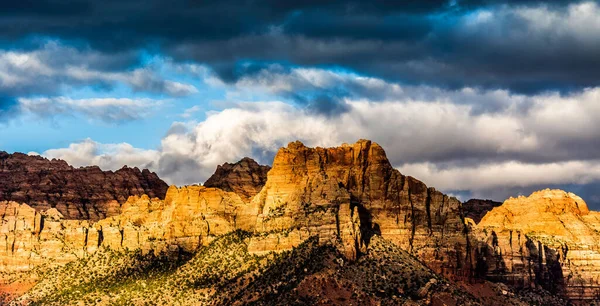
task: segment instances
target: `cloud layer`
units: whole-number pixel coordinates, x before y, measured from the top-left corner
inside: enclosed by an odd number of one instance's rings
[[[278,148],[297,138],[312,146],[335,146],[365,137],[384,145],[393,164],[433,185],[455,194],[501,199],[511,194],[548,186],[578,189],[600,204],[600,192],[595,191],[599,181],[597,164],[600,159],[600,90],[597,73],[600,69],[600,5],[595,1],[508,1],[486,0],[370,2],[366,1],[203,1],[105,1],[78,0],[66,2],[46,1],[0,2],[0,122],[25,114],[41,117],[78,116],[86,124],[140,123],[127,134],[153,126],[149,122],[139,123],[167,103],[176,111],[164,114],[156,126],[171,126],[155,148],[136,148],[126,143],[98,143],[91,139],[75,142],[66,148],[46,150],[43,155],[63,158],[76,165],[97,164],[106,169],[116,169],[125,164],[153,169],[172,184],[202,183],[220,163],[250,156],[268,164]],[[172,123],[173,117],[185,121]]]
[[[114,65],[128,62],[122,56],[133,50],[156,49],[180,60],[193,60],[209,64],[226,81],[233,81],[252,71],[247,63],[280,62],[306,66],[325,65],[348,68],[360,73],[413,84],[425,84],[450,88],[472,87],[501,88],[519,92],[537,92],[549,89],[571,90],[596,85],[597,79],[600,24],[597,19],[600,9],[596,2],[542,1],[428,1],[416,3],[412,1],[396,1],[392,3],[357,1],[287,1],[283,3],[268,1],[210,1],[201,3],[152,1],[107,3],[88,0],[78,0],[67,5],[49,1],[40,1],[33,5],[2,4],[0,8],[0,38],[8,41],[25,40],[33,34],[54,37],[67,41],[82,42],[106,54],[121,55]]]
[[[339,98],[346,110],[334,116],[318,113],[302,105],[292,105],[282,102],[240,102],[221,111],[211,111],[203,122],[174,123],[170,130],[162,140],[157,159],[139,162],[148,164],[170,183],[181,184],[202,182],[212,174],[219,163],[235,161],[245,156],[251,156],[263,163],[270,163],[277,149],[298,138],[310,146],[335,146],[362,138],[372,139],[384,146],[392,163],[406,174],[415,176],[443,190],[499,199],[529,187],[562,184],[591,184],[600,181],[600,170],[596,165],[600,157],[599,151],[593,140],[600,138],[600,113],[597,102],[600,98],[600,88],[591,88],[572,94],[545,93],[531,96],[511,94],[507,91],[490,91],[469,89],[451,90],[419,86],[402,86],[379,79],[315,69],[297,69],[275,77],[279,82],[266,82],[264,86],[259,86],[266,75],[257,73],[256,79],[243,79],[229,87],[233,96],[244,97],[248,88],[253,88],[256,92],[302,92],[302,88],[342,86],[350,90]],[[484,101],[497,105],[481,112]],[[369,99],[369,92],[374,92],[374,99]],[[330,81],[338,85],[328,85]]]

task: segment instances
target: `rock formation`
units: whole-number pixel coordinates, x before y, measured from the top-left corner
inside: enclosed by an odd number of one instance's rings
[[[73,168],[64,161],[55,159],[49,160],[39,156],[31,156],[19,153],[10,154],[0,151],[0,201],[12,201],[20,203],[26,203],[40,213],[54,207],[67,219],[74,219],[97,220],[118,214],[120,210],[120,205],[126,201],[129,196],[146,194],[150,196],[163,198],[168,187],[156,174],[146,170],[125,167],[114,172],[110,171],[103,171],[98,167]]]
[[[517,288],[541,288],[576,301],[587,301],[600,297],[600,213],[590,211],[581,197],[558,190],[544,190],[527,197],[510,198],[499,206],[493,201],[471,200],[464,205],[411,177],[403,175],[392,167],[380,145],[367,140],[361,140],[354,144],[331,148],[310,148],[297,141],[279,150],[270,169],[246,158],[234,164],[223,164],[204,186],[169,187],[163,199],[153,196],[132,194],[121,206],[117,202],[127,189],[117,188],[113,181],[140,191],[144,189],[138,176],[101,171],[96,168],[75,169],[60,161],[32,157],[31,164],[6,160],[31,157],[2,154],[0,176],[39,177],[39,181],[22,179],[23,184],[14,184],[14,178],[8,185],[23,188],[2,195],[44,200],[35,205],[6,201],[0,202],[0,274],[9,274],[30,271],[37,267],[52,267],[89,256],[101,249],[124,251],[141,250],[142,254],[157,254],[180,257],[195,252],[219,237],[237,230],[244,238],[243,247],[248,256],[265,256],[271,252],[289,251],[307,241],[316,241],[323,246],[334,247],[347,260],[362,260],[374,241],[382,238],[414,256],[433,271],[453,280],[470,281],[474,277],[508,284]],[[116,204],[112,210],[100,210],[111,206],[90,206],[110,216],[97,220],[71,220],[65,213],[77,214],[68,208],[79,202],[71,201],[69,205],[50,205],[50,199],[78,199],[88,203],[109,197],[97,190],[116,188],[107,193]],[[102,182],[85,193],[73,191],[91,182]],[[138,173],[154,182],[150,173],[127,168],[124,173]],[[63,188],[59,181],[70,187],[57,198],[52,188]],[[437,284],[428,280],[420,286],[425,290]]]
[[[465,218],[471,218],[475,223],[479,223],[484,216],[495,207],[499,206],[503,203],[490,200],[472,199],[467,201],[462,204],[463,209]]]
[[[238,193],[204,186],[170,187],[164,201],[146,196],[132,196],[121,208],[121,213],[93,223],[85,221],[63,220],[57,211],[35,212],[28,206],[5,201],[7,218],[23,226],[9,225],[0,234],[5,236],[6,253],[0,255],[0,265],[4,265],[4,271],[21,270],[45,262],[51,262],[63,249],[74,249],[64,261],[85,256],[102,246],[114,249],[141,249],[146,252],[193,251],[217,236],[238,229],[258,233],[249,243],[249,252],[256,254],[288,250],[316,234],[322,242],[334,242],[349,259],[355,259],[367,246],[371,235],[379,234],[416,255],[436,271],[451,276],[458,276],[468,273],[468,241],[460,211],[460,202],[446,196],[411,177],[403,176],[391,166],[381,146],[363,139],[355,144],[332,148],[309,148],[296,141],[278,152],[264,187],[252,200],[246,198],[259,181],[251,178],[259,178],[266,169],[246,159],[237,164],[221,166],[211,181],[215,184],[225,177],[242,178],[227,186]],[[59,238],[46,243],[45,236]],[[17,267],[11,262],[22,262],[22,267]],[[49,247],[52,252],[39,252]],[[43,260],[33,254],[42,253]]]
[[[584,200],[572,193],[548,189],[532,193],[529,197],[510,198],[487,214],[477,226],[485,246],[479,248],[478,272],[489,279],[523,288],[542,287],[556,294],[565,296],[574,301],[597,299],[600,295],[600,212],[590,212]]]
[[[404,176],[391,166],[381,146],[368,140],[361,140],[354,144],[331,148],[309,148],[298,142],[291,143],[285,148],[281,148],[275,158],[265,186],[252,202],[260,210],[255,231],[270,232],[298,232],[307,231],[312,235],[318,234],[321,239],[340,239],[347,253],[351,257],[359,253],[369,241],[369,236],[379,234],[413,253],[438,273],[454,277],[466,276],[469,272],[469,244],[460,210],[461,202],[447,196],[411,177]]]
[[[165,200],[145,196],[131,196],[122,207],[122,213],[93,223],[86,220],[65,220],[61,213],[54,208],[40,213],[27,205],[14,202],[0,202],[0,218],[2,222],[0,229],[0,272],[10,273],[28,271],[37,266],[55,266],[88,256],[99,248],[104,247],[114,250],[134,250],[141,249],[144,253],[193,252],[216,237],[236,229],[253,230],[257,211],[242,201],[237,194],[203,186],[190,186],[179,188],[172,186],[168,191]]]
[[[267,174],[271,167],[267,165],[260,165],[251,158],[246,157],[241,160],[233,164],[227,163],[218,166],[215,173],[204,183],[204,186],[209,187],[214,187],[222,189],[222,190],[236,193],[245,199],[249,199],[256,195],[262,188],[265,184],[267,179]]]

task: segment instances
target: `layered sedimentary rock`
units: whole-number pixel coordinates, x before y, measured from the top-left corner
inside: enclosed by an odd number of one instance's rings
[[[584,200],[572,193],[549,189],[536,192],[527,197],[510,198],[501,206],[495,208],[486,215],[476,227],[485,245],[479,247],[478,274],[494,281],[499,281],[520,287],[542,287],[556,294],[565,296],[574,301],[597,299],[600,295],[600,212],[590,212]]]
[[[195,251],[200,246],[209,242],[215,237],[237,229],[250,230],[254,228],[257,212],[236,194],[218,189],[199,186],[190,186],[179,188],[172,186],[167,193],[165,201],[144,195],[131,197],[123,205],[121,214],[92,223],[88,221],[72,220],[65,220],[61,213],[53,208],[47,211],[39,212],[27,205],[14,202],[0,202],[0,219],[2,223],[0,230],[0,272],[19,272],[28,271],[38,266],[49,265],[61,265],[76,259],[84,257],[102,247],[118,250],[133,250],[140,249],[144,252],[162,253],[166,252]]]
[[[265,184],[267,179],[267,174],[271,167],[267,165],[260,165],[251,158],[246,157],[241,160],[233,164],[227,163],[218,166],[215,172],[203,185],[207,187],[214,187],[222,189],[222,190],[236,193],[245,199],[249,199],[255,196],[262,188]]]
[[[270,232],[283,231],[287,232],[306,231],[325,240],[340,239],[349,256],[359,253],[368,242],[370,235],[379,234],[416,255],[435,271],[454,277],[466,276],[469,272],[469,244],[460,210],[461,202],[447,196],[411,177],[404,176],[391,166],[382,148],[377,144],[367,140],[361,140],[354,144],[331,148],[309,148],[298,142],[291,143],[285,148],[280,149],[275,158],[265,186],[253,200],[252,204],[258,206],[260,210],[255,231]]]
[[[73,168],[64,161],[55,159],[50,160],[37,156],[31,156],[19,153],[10,154],[0,151],[0,201],[12,201],[20,203],[26,203],[40,213],[54,207],[67,219],[76,219],[97,220],[110,216],[117,215],[120,211],[120,205],[126,201],[129,196],[146,194],[150,196],[163,198],[168,187],[156,174],[146,170],[125,167],[116,171],[103,171],[97,167]]]
[[[475,223],[479,223],[484,216],[495,207],[500,206],[503,202],[498,202],[491,200],[471,199],[465,202],[462,205],[465,218],[471,218]]]

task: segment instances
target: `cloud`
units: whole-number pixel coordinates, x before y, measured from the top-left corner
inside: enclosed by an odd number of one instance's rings
[[[562,162],[537,164],[514,161],[509,161],[491,164],[484,164],[443,167],[430,163],[404,164],[398,168],[403,172],[419,178],[438,188],[446,190],[490,190],[496,188],[527,187],[533,185],[578,184],[588,184],[592,182],[600,181],[600,160],[580,161],[576,160]]]
[[[97,165],[104,170],[117,170],[126,165],[130,167],[137,167],[143,169],[145,168],[155,170],[155,163],[159,158],[159,152],[154,150],[147,150],[135,148],[129,144],[125,143],[113,144],[102,144],[86,138],[83,142],[74,143],[65,148],[48,150],[40,154],[49,158],[59,158],[64,160],[73,166],[77,167],[93,165]]]
[[[65,5],[42,1],[26,6],[3,5],[0,9],[0,40],[21,41],[34,35],[58,38],[68,42],[82,42],[102,54],[126,54],[132,50],[157,50],[184,62],[195,61],[209,65],[227,82],[232,82],[250,72],[243,66],[249,61],[264,63],[283,63],[287,65],[341,67],[363,74],[410,84],[423,84],[448,88],[478,87],[508,90],[523,93],[538,93],[549,89],[576,90],[597,85],[595,73],[600,67],[597,55],[600,49],[598,16],[600,9],[596,2],[540,1],[398,1],[391,3],[356,1],[329,1],[325,3],[310,1],[288,1],[284,4],[261,1],[242,3],[231,1],[212,1],[200,3],[165,3],[153,1],[136,4],[116,2],[109,4],[90,1],[78,1],[74,8],[64,8],[60,14],[55,11]]]
[[[129,87],[134,91],[161,94],[173,97],[185,96],[198,92],[194,86],[164,79],[148,67],[131,69],[127,67],[135,62],[134,55],[128,52],[108,55],[91,50],[80,50],[51,41],[46,43],[39,49],[28,51],[14,51],[0,50],[0,95],[12,100],[25,99],[34,96],[50,96],[47,101],[64,99],[57,96],[74,88],[89,86],[101,88],[108,88],[123,84]],[[8,107],[3,103],[1,108],[7,111]],[[64,103],[53,107],[58,108],[64,107]],[[12,102],[12,107],[18,104]]]
[[[203,122],[175,123],[164,138],[154,160],[147,160],[162,177],[171,183],[180,184],[199,183],[208,178],[219,164],[238,160],[245,156],[252,156],[262,163],[270,163],[276,151],[289,142],[298,139],[310,146],[334,146],[364,138],[375,140],[386,149],[390,161],[406,174],[422,179],[430,185],[449,191],[468,191],[478,196],[499,195],[498,190],[521,190],[532,187],[561,184],[584,185],[600,181],[600,169],[594,165],[600,160],[599,151],[592,139],[600,139],[600,112],[596,111],[600,88],[592,88],[568,95],[548,93],[528,97],[530,104],[524,109],[518,106],[523,102],[523,96],[499,95],[506,106],[500,112],[472,112],[476,105],[450,100],[467,96],[484,98],[493,93],[468,90],[433,92],[440,98],[423,101],[414,98],[400,99],[400,95],[394,99],[374,102],[366,99],[344,99],[348,110],[340,115],[332,117],[316,114],[308,109],[278,101],[240,103],[220,111],[209,112]]]
[[[72,116],[78,114],[84,115],[87,118],[98,120],[109,123],[116,123],[137,120],[147,117],[155,110],[165,103],[163,101],[148,99],[108,98],[74,99],[62,97],[44,98],[21,98],[18,100],[21,112],[32,114],[42,118],[53,118],[57,116]]]

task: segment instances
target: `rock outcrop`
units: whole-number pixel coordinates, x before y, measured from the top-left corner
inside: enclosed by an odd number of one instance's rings
[[[49,160],[39,156],[31,156],[19,153],[10,154],[0,151],[0,201],[12,201],[20,203],[26,203],[39,212],[55,208],[67,219],[97,220],[110,216],[117,215],[120,211],[120,205],[127,200],[129,196],[146,194],[151,197],[163,198],[169,186],[158,178],[156,174],[146,170],[125,167],[116,171],[103,171],[98,167],[73,168],[64,161],[55,159]]]
[[[491,200],[471,199],[465,202],[462,205],[465,218],[471,218],[475,223],[479,223],[484,216],[495,207],[502,205],[502,202],[498,202]]]
[[[418,257],[436,272],[453,277],[463,277],[470,273],[469,243],[459,201],[443,194],[415,179],[401,174],[391,166],[381,146],[368,140],[361,140],[354,144],[331,148],[309,148],[298,142],[291,143],[285,148],[281,148],[275,158],[265,186],[252,202],[260,210],[255,231],[292,233],[306,231],[325,240],[337,239],[341,241],[347,255],[353,257],[360,253],[369,242],[369,237],[378,234],[390,240]],[[299,244],[288,241],[290,245]]]
[[[267,174],[271,167],[267,165],[260,165],[251,158],[246,157],[241,160],[233,164],[227,163],[218,166],[215,173],[204,183],[204,186],[209,187],[214,187],[219,188],[225,191],[236,193],[245,199],[249,199],[255,196],[262,188],[265,184],[267,179]]]
[[[542,287],[555,294],[568,297],[572,301],[581,301],[597,299],[600,295],[600,212],[590,212],[584,200],[572,193],[548,189],[532,193],[529,197],[510,198],[500,206],[492,209],[476,227],[485,244],[479,248],[478,272],[482,276],[494,281],[502,282],[522,288]]]

